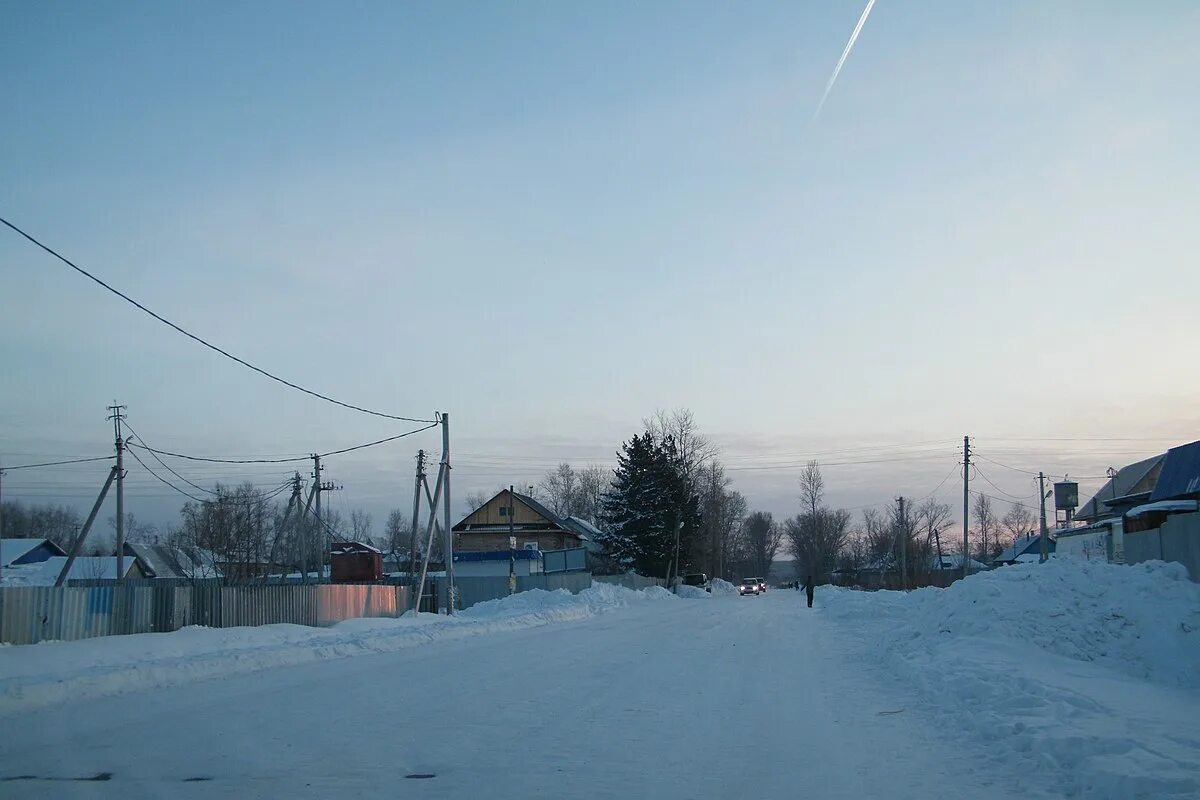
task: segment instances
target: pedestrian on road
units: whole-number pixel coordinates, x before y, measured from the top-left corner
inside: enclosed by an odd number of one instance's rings
[[[813,604],[814,588],[814,583],[813,576],[809,575],[804,587],[806,592],[807,602],[807,607],[811,608]]]

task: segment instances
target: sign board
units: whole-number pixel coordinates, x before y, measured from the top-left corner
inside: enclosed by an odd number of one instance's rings
[[[515,550],[517,547],[517,538],[514,536],[509,536],[509,546],[510,550]]]

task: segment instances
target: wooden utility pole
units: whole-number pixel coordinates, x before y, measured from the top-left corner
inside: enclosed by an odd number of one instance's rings
[[[897,522],[900,539],[901,583],[901,588],[906,591],[908,582],[907,577],[907,542],[908,536],[903,496],[897,497],[898,511]]]
[[[969,565],[970,561],[969,550],[969,486],[970,454],[969,436],[964,436],[963,489],[963,545],[962,560],[963,578],[969,577]]]
[[[516,572],[515,568],[516,552],[515,523],[514,525],[514,503],[513,498],[514,486],[510,485],[508,500],[508,516],[510,559],[510,566],[508,587],[510,595],[515,593],[516,589]]]

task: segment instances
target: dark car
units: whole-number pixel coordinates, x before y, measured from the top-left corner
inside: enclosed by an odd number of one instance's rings
[[[683,576],[681,581],[683,585],[694,586],[705,590],[711,592],[711,587],[707,575],[702,573],[695,573],[693,574],[687,574]]]

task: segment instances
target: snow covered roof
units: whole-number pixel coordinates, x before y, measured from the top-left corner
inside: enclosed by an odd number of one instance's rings
[[[41,546],[46,545],[53,549],[54,553],[65,555],[60,547],[47,539],[37,538],[6,538],[0,540],[0,565],[7,566]]]
[[[1200,507],[1200,503],[1195,500],[1164,500],[1136,506],[1125,514],[1129,517],[1136,517],[1155,512],[1196,512]]]
[[[336,542],[331,545],[330,554],[347,554],[360,553],[383,554],[380,550],[372,545],[360,542]]]
[[[1108,501],[1119,500],[1127,495],[1151,492],[1154,488],[1167,454],[1162,454],[1125,466],[1118,471],[1115,476],[1106,482],[1089,501],[1082,506],[1075,515],[1076,519],[1090,522],[1110,514]]]
[[[563,524],[573,529],[579,534],[582,539],[592,541],[603,537],[604,533],[594,525],[586,520],[573,515],[562,519]]]
[[[214,566],[220,559],[213,552],[197,547],[179,547],[141,542],[125,542],[126,554],[138,559],[147,577],[164,578],[180,578],[221,577]]]
[[[42,562],[12,566],[5,569],[3,575],[3,583],[7,586],[53,586],[67,561],[67,557],[56,556]],[[101,556],[97,557],[77,557],[66,580],[114,579],[117,577],[117,558],[113,556]],[[135,559],[128,557],[125,561],[126,576],[134,569]]]
[[[1021,557],[1032,553],[1035,557],[1034,560],[1040,560],[1040,536],[1030,535],[1031,536],[1020,537],[1011,545],[1003,550],[993,561],[1000,563],[1009,563],[1021,561]],[[1054,552],[1054,546],[1053,539],[1048,536],[1048,552]]]
[[[931,567],[936,570],[948,570],[961,569],[963,564],[962,558],[961,554],[955,553],[942,554],[939,564],[939,558],[935,555],[931,556],[930,563]],[[974,570],[984,570],[988,567],[981,562],[969,557],[968,562],[969,569]]]
[[[1158,479],[1153,489],[1151,501],[1186,498],[1192,495],[1200,494],[1200,440],[1192,443],[1171,448],[1166,454],[1165,461]]]

